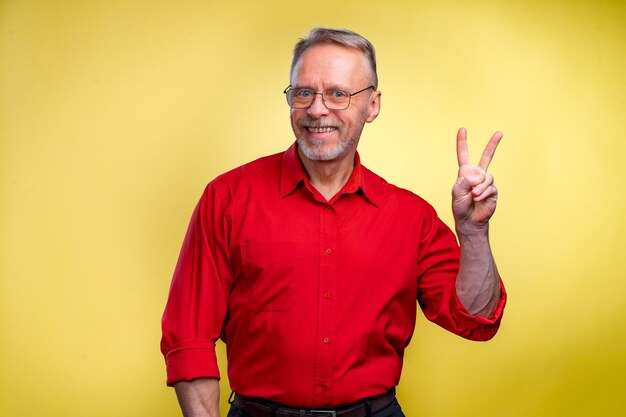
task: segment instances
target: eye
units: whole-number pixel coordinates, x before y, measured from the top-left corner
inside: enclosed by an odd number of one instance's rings
[[[296,89],[294,92],[294,97],[299,98],[309,98],[313,95],[313,91],[308,89]]]
[[[333,99],[341,99],[346,98],[350,95],[346,92],[341,90],[331,90],[330,95]]]

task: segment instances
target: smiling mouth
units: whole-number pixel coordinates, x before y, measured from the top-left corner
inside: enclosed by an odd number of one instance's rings
[[[314,133],[326,133],[331,132],[337,130],[337,128],[335,127],[317,127],[307,126],[307,130]]]

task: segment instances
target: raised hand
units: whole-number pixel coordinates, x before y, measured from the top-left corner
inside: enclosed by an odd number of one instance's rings
[[[489,220],[495,211],[498,191],[494,183],[493,176],[486,172],[503,134],[495,131],[484,150],[479,163],[477,166],[471,163],[467,145],[467,133],[465,128],[460,128],[457,134],[458,177],[452,189],[452,208],[457,231],[469,231],[468,228],[482,228],[487,226]]]

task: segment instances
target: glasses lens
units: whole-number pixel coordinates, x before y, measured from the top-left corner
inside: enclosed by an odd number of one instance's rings
[[[312,90],[304,88],[290,88],[285,91],[287,101],[290,107],[295,108],[307,108],[311,106],[317,93]],[[342,90],[327,90],[321,93],[324,105],[329,109],[334,110],[342,110],[347,108],[350,103],[350,93]]]
[[[310,106],[312,102],[315,95],[313,91],[306,89],[296,89],[298,88],[287,91],[287,100],[290,106],[294,108],[306,108]]]
[[[330,109],[339,110],[346,109],[350,102],[350,93],[340,90],[327,90],[323,92],[324,104]]]

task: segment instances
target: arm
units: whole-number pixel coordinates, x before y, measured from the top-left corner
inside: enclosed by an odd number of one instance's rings
[[[228,227],[225,213],[227,202],[213,182],[207,187],[193,213],[175,270],[162,322],[163,335],[161,342],[161,350],[164,355],[167,369],[167,384],[175,387],[185,416],[208,416],[213,414],[195,414],[196,409],[217,411],[219,394],[218,380],[220,375],[215,350],[215,344],[222,332],[228,306],[228,300],[232,279],[230,263],[227,255]]]
[[[188,382],[182,381],[175,384],[175,388],[179,403],[184,417],[220,417],[219,406],[219,380],[215,378],[199,378]]]
[[[462,127],[457,134],[457,154],[459,166],[458,177],[452,191],[452,204],[455,226],[461,250],[459,270],[455,284],[456,292],[460,302],[470,314],[488,317],[493,313],[501,297],[500,286],[500,278],[490,249],[488,233],[489,227],[489,220],[495,211],[498,192],[492,176],[486,171],[503,133],[496,132],[489,141],[477,167],[471,164],[467,147],[466,130]]]

